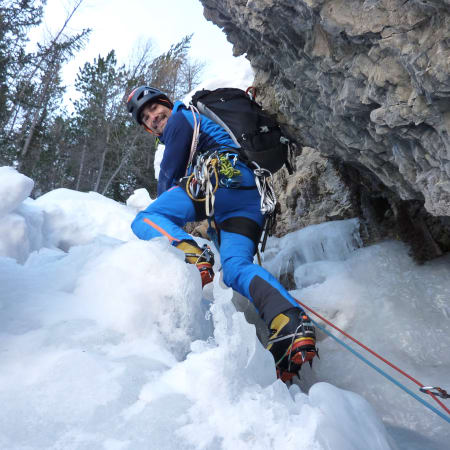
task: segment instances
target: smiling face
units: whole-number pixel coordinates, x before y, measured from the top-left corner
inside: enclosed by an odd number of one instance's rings
[[[159,136],[163,133],[165,127],[168,119],[172,113],[171,109],[163,105],[158,103],[153,102],[145,105],[142,110],[140,118],[143,124],[155,134]]]

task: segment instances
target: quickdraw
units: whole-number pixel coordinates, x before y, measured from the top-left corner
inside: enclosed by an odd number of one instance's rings
[[[273,175],[269,170],[262,168],[256,163],[252,161],[251,164],[256,167],[253,171],[255,176],[255,182],[261,197],[260,205],[261,213],[264,215],[272,215],[275,211],[277,201],[273,186]]]
[[[439,387],[422,386],[419,390],[424,393],[431,395],[437,396],[444,399],[449,399],[450,397],[450,396],[447,392],[447,391]]]
[[[374,356],[419,386],[419,390],[431,396],[441,407],[448,414],[446,415],[421,398],[397,380],[370,361],[346,343],[333,334],[323,326],[311,318],[310,319],[315,326],[320,329],[330,337],[351,352],[357,357],[397,386],[404,391],[445,420],[450,424],[450,409],[436,397],[440,397],[444,399],[449,398],[447,392],[440,388],[429,387],[425,386],[413,377],[371,349],[337,326],[317,312],[296,298],[295,301],[302,307],[313,314],[325,323],[333,328]],[[433,392],[434,388],[437,391]]]

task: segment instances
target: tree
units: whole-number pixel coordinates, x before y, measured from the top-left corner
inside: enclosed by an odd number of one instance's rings
[[[40,24],[42,19],[44,2],[38,1],[16,0],[5,0],[0,7],[0,146],[0,164],[10,164],[14,158],[14,149],[10,136],[8,125],[14,113],[14,107],[18,87],[21,78],[28,68],[32,61],[32,55],[25,53],[25,47],[28,40],[26,35],[30,29]]]
[[[41,120],[46,113],[52,96],[52,92],[58,91],[59,85],[59,72],[62,65],[66,60],[73,56],[74,52],[80,50],[84,45],[90,30],[84,30],[80,33],[73,36],[64,36],[63,33],[72,17],[81,4],[83,0],[77,0],[57,34],[50,42],[47,46],[39,46],[41,56],[38,61],[33,76],[39,69],[42,71],[41,82],[37,93],[35,107],[30,123],[30,128],[21,151],[21,163],[25,159],[31,143],[37,123]]]
[[[180,99],[186,92],[182,84],[182,68],[187,62],[191,39],[193,35],[192,34],[185,37],[178,43],[171,46],[169,50],[153,60],[150,66],[147,74],[147,78],[151,85],[160,89],[173,99]]]
[[[60,70],[64,63],[85,45],[90,30],[85,30],[75,35],[67,34],[66,30],[69,22],[83,1],[76,0],[58,32],[45,43],[38,44],[37,52],[25,53],[26,34],[31,26],[39,24],[42,17],[42,5],[46,3],[28,0],[11,0],[6,6],[1,8],[0,27],[8,27],[8,32],[0,40],[3,44],[0,58],[3,63],[1,75],[6,82],[2,84],[3,102],[0,106],[2,124],[0,158],[3,163],[16,165],[24,173],[38,180],[40,175],[46,172],[46,165],[51,164],[48,152],[52,147],[46,140],[50,135],[49,130],[53,129],[53,122],[60,113],[64,88],[61,83]],[[48,154],[41,155],[44,148]],[[33,18],[33,14],[37,14],[39,18]]]
[[[119,67],[113,50],[105,58],[99,55],[92,63],[86,63],[77,76],[76,88],[81,94],[80,99],[75,102],[75,116],[71,124],[76,143],[73,150],[72,161],[76,161],[76,181],[73,187],[80,190],[93,190],[122,201],[126,199],[137,186],[145,187],[152,195],[156,194],[156,182],[153,172],[153,161],[157,142],[134,123],[125,108],[126,94],[138,85],[147,84],[157,87],[174,99],[182,97],[199,83],[204,65],[197,61],[192,61],[187,57],[192,34],[170,47],[169,51],[155,58],[151,56],[151,42],[144,43],[136,53],[133,62],[128,65]]]
[[[180,67],[181,75],[181,83],[183,95],[193,91],[196,87],[200,84],[204,70],[206,65],[205,62],[198,60],[188,60]]]
[[[60,71],[65,62],[84,46],[88,39],[89,29],[74,35],[67,34],[67,25],[83,0],[76,0],[71,11],[57,33],[33,53],[25,53],[26,31],[40,23],[44,1],[11,0],[0,7],[0,30],[6,31],[0,36],[0,124],[0,163],[14,165],[35,180],[35,196],[60,186],[85,191],[96,191],[123,202],[137,187],[145,187],[152,196],[156,194],[156,181],[154,177],[153,162],[157,140],[135,124],[126,109],[127,94],[137,85],[148,84],[158,87],[175,100],[180,98],[197,84],[201,75],[202,64],[189,59],[188,52],[192,35],[184,37],[180,42],[171,46],[169,51],[155,58],[152,54],[152,41],[144,42],[135,53],[135,58],[127,67],[119,65],[112,49],[105,57],[100,55],[80,69],[75,84],[79,97],[73,104],[73,112],[69,116],[62,103],[65,90],[61,80]]]
[[[77,76],[76,88],[81,94],[80,99],[74,102],[76,117],[73,122],[74,134],[78,136],[77,148],[79,167],[75,188],[83,190],[90,190],[106,193],[113,189],[113,195],[118,199],[122,199],[124,191],[129,191],[124,182],[122,187],[118,187],[113,184],[118,183],[120,171],[124,168],[136,149],[136,145],[141,135],[131,122],[124,104],[124,95],[125,89],[128,84],[128,73],[123,66],[118,67],[113,49],[105,58],[99,55],[92,63],[86,63]]]

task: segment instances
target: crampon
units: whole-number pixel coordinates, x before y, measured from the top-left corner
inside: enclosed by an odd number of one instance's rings
[[[277,378],[281,379],[284,382],[291,382],[295,376],[300,376],[299,372],[302,366],[307,361],[312,368],[313,359],[316,355],[319,359],[319,354],[318,350],[315,346],[313,349],[309,349],[297,350],[294,348],[292,353],[288,356],[292,355],[288,363],[288,368],[284,369],[278,366],[277,367]]]
[[[200,273],[202,282],[202,287],[212,282],[214,278],[214,272],[212,266],[210,262],[200,262],[196,264],[196,266]]]

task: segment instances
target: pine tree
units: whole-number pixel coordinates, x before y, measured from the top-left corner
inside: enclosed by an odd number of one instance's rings
[[[51,157],[54,142],[50,141],[53,137],[52,132],[59,127],[54,122],[60,116],[64,88],[61,81],[60,71],[65,62],[84,46],[87,40],[89,29],[73,35],[66,33],[68,24],[83,0],[76,0],[71,11],[54,37],[50,37],[47,42],[38,44],[35,52],[25,53],[28,29],[40,23],[42,16],[42,7],[45,2],[26,0],[10,0],[0,8],[0,28],[6,30],[0,37],[0,61],[1,67],[0,78],[2,82],[0,86],[0,118],[1,124],[0,163],[18,166],[20,171],[32,177],[36,182],[35,193],[40,191],[44,185],[51,185],[56,180],[51,180],[49,176],[55,166],[56,154]]]
[[[76,117],[72,125],[75,127],[74,134],[78,134],[79,139],[77,148],[79,167],[76,183],[76,189],[101,192],[120,162],[125,150],[124,144],[128,138],[126,132],[128,120],[126,111],[123,104],[124,90],[127,83],[127,73],[123,66],[119,67],[113,50],[105,57],[100,56],[91,63],[86,63],[77,76],[75,86],[81,97],[74,102]]]
[[[151,41],[147,43],[128,67],[119,66],[113,50],[105,57],[100,56],[92,62],[87,62],[77,75],[76,86],[80,96],[73,104],[74,112],[69,116],[63,104],[64,87],[60,75],[62,66],[87,43],[89,29],[74,35],[66,34],[67,24],[83,0],[75,0],[73,8],[58,32],[45,43],[38,44],[36,52],[26,53],[25,47],[29,30],[41,22],[45,0],[8,0],[1,3],[0,14],[0,164],[14,165],[35,180],[35,197],[60,186],[85,191],[93,190],[123,202],[138,187],[145,187],[154,197],[157,183],[154,177],[153,162],[157,140],[135,124],[126,109],[127,94],[136,86],[146,84],[158,87],[175,100],[180,98],[197,83],[201,72],[201,64],[188,59],[188,52],[192,35],[171,46],[169,51],[155,58],[151,54]]]
[[[188,63],[188,53],[193,34],[185,36],[180,42],[171,46],[167,52],[154,59],[149,68],[147,75],[147,80],[151,85],[160,89],[164,92],[171,98],[176,100],[181,98],[188,92],[182,82],[183,78],[183,69]]]
[[[0,164],[11,164],[14,159],[14,137],[12,131],[14,122],[18,113],[14,107],[17,101],[17,94],[21,87],[21,80],[32,62],[32,55],[25,53],[25,47],[28,41],[27,36],[30,29],[40,24],[42,19],[44,2],[27,0],[6,0],[0,6]]]

